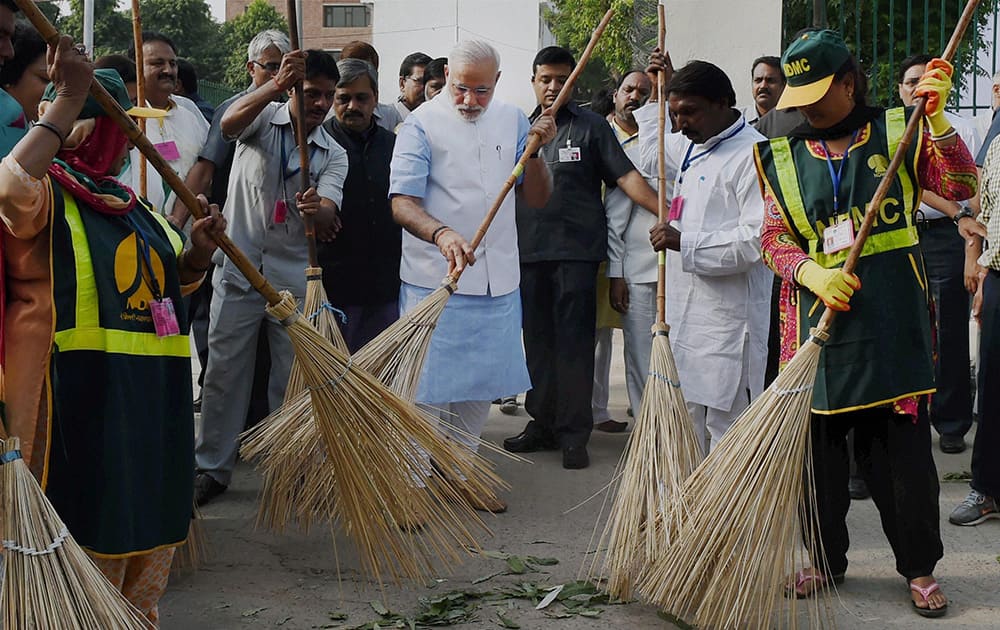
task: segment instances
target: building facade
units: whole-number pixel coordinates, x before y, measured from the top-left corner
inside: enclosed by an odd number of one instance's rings
[[[339,52],[346,43],[356,40],[371,42],[372,34],[373,11],[371,2],[363,2],[359,0],[300,0],[298,10],[301,24],[302,46],[306,49],[320,49],[335,53]],[[226,0],[226,17],[227,21],[243,13],[254,0]],[[266,0],[282,15],[286,15],[286,0]]]

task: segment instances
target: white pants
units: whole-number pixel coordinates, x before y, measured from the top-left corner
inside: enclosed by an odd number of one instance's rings
[[[420,407],[438,420],[437,428],[447,437],[461,444],[473,452],[477,451],[479,445],[478,441],[487,422],[491,401],[463,401],[459,402],[433,403],[420,403]]]
[[[688,411],[693,421],[699,443],[703,445],[706,453],[716,446],[726,432],[740,414],[748,407],[750,402],[749,378],[749,343],[746,339],[744,344],[741,376],[736,396],[732,408],[728,410],[721,410],[689,402],[687,404]]]
[[[610,388],[609,382],[613,348],[613,327],[597,328],[595,335],[595,354],[594,381],[592,397],[592,412],[595,425],[612,419],[608,411]]]
[[[623,316],[623,328],[626,380],[630,406],[635,414],[639,412],[646,379],[649,371],[652,342],[651,330],[656,318],[656,282],[652,283],[628,283],[629,301],[629,308]]]
[[[221,270],[214,275],[208,337],[209,357],[202,394],[202,413],[195,426],[195,463],[198,470],[208,473],[220,484],[229,485],[237,455],[239,434],[243,431],[251,396],[258,335],[263,331],[268,337],[271,360],[269,376],[268,397],[270,410],[277,409],[282,403],[294,354],[290,338],[283,325],[265,313],[266,300],[255,291],[243,292],[224,280]]]

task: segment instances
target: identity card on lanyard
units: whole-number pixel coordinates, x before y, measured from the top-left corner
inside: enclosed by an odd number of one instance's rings
[[[721,138],[714,145],[707,149],[696,154],[692,155],[695,144],[694,142],[690,142],[681,166],[678,172],[674,187],[674,195],[670,203],[668,218],[669,222],[680,220],[683,212],[684,203],[684,199],[680,192],[680,187],[683,182],[685,173],[695,161],[710,154],[718,148],[727,140],[733,137],[743,130],[746,124],[744,119],[738,128]]]
[[[149,305],[156,335],[162,337],[176,335],[180,333],[179,325],[173,303],[171,298],[163,295],[151,259],[149,239],[145,231],[131,215],[126,215],[126,220],[135,231],[136,238],[141,241],[139,249],[142,256],[139,267],[144,266],[147,273],[153,298]]]
[[[581,148],[572,146],[572,142],[571,138],[572,132],[572,119],[567,133],[566,146],[558,149],[558,160],[560,163],[575,162],[581,161]]]
[[[855,237],[853,220],[849,212],[844,219],[832,224],[823,231],[823,251],[828,254],[838,252],[848,248],[854,243]],[[839,215],[840,204],[839,203],[840,185],[842,181],[844,166],[849,157],[850,150],[857,138],[857,131],[854,132],[848,147],[840,162],[839,166],[835,171],[830,155],[830,151],[825,140],[820,140],[824,150],[833,189],[833,213],[832,217],[835,221]]]

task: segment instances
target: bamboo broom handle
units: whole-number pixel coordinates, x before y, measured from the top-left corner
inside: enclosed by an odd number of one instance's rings
[[[898,147],[872,199],[869,203],[863,220],[843,267],[844,272],[851,273],[855,268],[880,207],[912,142],[925,111],[926,101],[925,97],[918,97],[915,103],[915,108],[910,117]],[[941,57],[949,62],[954,56],[967,28],[973,19],[979,0],[969,0]],[[818,324],[819,331],[828,331],[836,315],[836,311],[826,308]]]
[[[658,222],[663,223],[667,217],[667,202],[665,154],[666,110],[666,96],[665,71],[659,71],[657,78],[658,137],[657,142],[658,174]],[[657,322],[661,324],[665,323],[665,251],[659,251],[658,256],[657,283]],[[664,53],[665,43],[665,9],[663,4],[658,4],[658,45],[660,52]]]
[[[116,101],[96,79],[91,85],[90,93],[110,117],[145,156],[184,203],[196,219],[206,216],[196,198],[173,169],[166,162],[142,132]],[[281,296],[239,249],[226,235],[213,236],[219,247],[233,262],[253,287],[272,305],[281,302]],[[59,32],[40,11],[32,0],[15,0],[20,9],[35,28],[50,45],[57,45],[60,36]]]
[[[293,87],[297,103],[296,108],[297,124],[293,124],[300,157],[300,192],[304,195],[310,186],[309,158],[305,125],[305,110],[303,82],[299,81]],[[302,213],[301,217],[304,227],[308,250],[308,261],[310,267],[318,267],[315,221],[312,215]],[[300,50],[297,15],[296,0],[287,0],[286,4],[287,16],[291,46],[293,50]]]
[[[139,0],[131,0],[134,48],[135,52],[136,78],[136,93],[138,106],[146,106],[145,97],[143,43],[141,17],[139,5]],[[143,198],[147,198],[147,162],[145,155],[141,154],[138,167],[139,173],[139,182],[140,194]],[[141,132],[146,133],[146,120],[142,117],[138,122]]]
[[[541,138],[532,132],[529,136],[526,148],[506,181],[488,213],[483,220],[469,244],[473,251],[479,246],[493,220],[511,189],[516,185],[517,178],[523,173],[525,165],[531,154],[539,150],[541,143]],[[553,104],[547,111],[554,117],[560,108],[568,101],[573,87],[577,79],[589,60],[597,43],[614,14],[614,9],[609,9],[596,28],[576,67],[570,75]],[[460,273],[452,273],[449,277],[452,282],[456,282],[460,276]]]

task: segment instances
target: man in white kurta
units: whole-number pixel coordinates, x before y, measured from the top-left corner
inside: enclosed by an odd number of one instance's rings
[[[607,272],[611,286],[611,306],[622,314],[627,391],[631,409],[638,413],[649,367],[652,342],[651,330],[656,316],[657,255],[649,243],[649,231],[657,222],[657,216],[630,199],[624,191],[616,187],[608,190],[605,196],[608,230],[608,261]],[[638,130],[633,114],[648,98],[652,86],[647,76],[642,71],[633,71],[624,76],[614,94],[615,111],[609,118],[609,123],[625,153],[651,186],[657,187],[655,168],[652,176],[639,167],[641,162]],[[673,182],[673,173],[667,172],[667,180]]]
[[[666,136],[668,169],[677,172],[672,187],[671,220],[655,227],[651,236],[656,249],[666,248],[666,316],[682,389],[700,438],[717,444],[734,420],[763,389],[772,276],[761,260],[759,236],[763,219],[763,204],[753,162],[752,146],[764,138],[733,108],[735,97],[730,81],[721,69],[709,63],[695,61],[675,73],[668,86],[668,104],[679,132]],[[648,104],[634,114],[638,122],[641,163],[646,172],[655,172],[657,148],[656,104]]]
[[[449,437],[474,450],[488,415],[490,401],[531,388],[520,338],[521,318],[518,254],[513,192],[503,202],[488,232],[473,253],[469,243],[525,149],[529,132],[528,118],[518,108],[492,99],[499,72],[499,54],[486,42],[461,42],[449,55],[446,89],[414,111],[399,129],[391,164],[390,195],[394,219],[405,228],[402,241],[400,311],[405,314],[442,283],[451,270],[462,270],[456,293],[451,297],[437,323],[415,398],[440,418]],[[528,161],[519,184],[522,193],[544,204],[552,189],[545,163],[534,154]],[[455,482],[474,508],[499,513],[507,508],[501,501],[473,495],[459,482]],[[555,135],[555,124],[551,116],[544,116],[529,129],[547,142]]]

